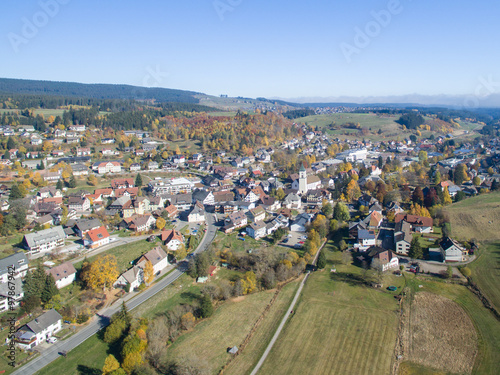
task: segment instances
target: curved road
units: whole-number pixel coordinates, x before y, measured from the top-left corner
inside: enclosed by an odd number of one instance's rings
[[[78,346],[90,337],[109,324],[110,317],[121,308],[120,302],[101,311],[89,324],[67,339],[53,344],[39,356],[13,372],[12,375],[32,375],[56,359],[60,356],[59,352],[64,351],[68,352]],[[126,303],[130,311],[158,293],[176,280],[186,271],[187,262],[180,262],[177,268],[167,276]],[[206,250],[216,234],[215,220],[212,214],[206,214],[207,220],[207,231],[205,235],[194,253],[198,253]]]

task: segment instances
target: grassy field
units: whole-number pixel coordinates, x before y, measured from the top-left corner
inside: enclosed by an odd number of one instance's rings
[[[281,291],[278,297],[267,314],[262,322],[258,327],[247,346],[244,349],[230,364],[223,373],[230,375],[238,375],[250,373],[266,348],[268,343],[271,339],[283,316],[289,306],[298,286],[299,281],[295,281],[286,285]]]
[[[126,270],[131,267],[130,262],[136,259],[157,245],[155,242],[151,243],[144,240],[133,242],[122,246],[118,246],[103,252],[97,255],[88,258],[89,263],[98,257],[108,254],[116,256],[117,261],[118,269],[120,273]],[[83,261],[75,264],[75,269],[80,269]]]
[[[37,375],[49,375],[58,374],[71,375],[94,374],[100,374],[106,358],[109,354],[118,354],[111,352],[109,345],[103,342],[97,335],[93,335],[74,350],[70,351],[65,358],[61,356],[37,373]]]
[[[273,291],[265,291],[229,301],[223,304],[215,313],[213,317],[198,324],[194,330],[183,335],[173,343],[171,347],[167,350],[167,358],[173,360],[182,355],[189,355],[192,353],[208,362],[211,373],[217,373],[226,363],[229,359],[231,355],[227,353],[227,347],[239,346],[250,331],[264,309],[270,301],[273,296]]]
[[[397,306],[392,293],[363,286],[357,277],[348,277],[348,272],[359,276],[362,271],[351,265],[340,265],[340,253],[327,251],[328,264],[325,270],[313,273],[305,285],[301,298],[294,314],[289,321],[261,370],[260,374],[386,374],[390,373],[391,363],[396,337],[398,321]],[[389,277],[385,281],[391,284],[402,282],[401,278]],[[337,274],[328,272],[332,264],[336,264]]]
[[[0,258],[3,258],[8,256],[19,250],[19,248],[13,246],[17,246],[23,239],[23,234],[18,233],[8,237],[4,237],[0,238]]]
[[[474,238],[481,242],[486,241],[495,241],[500,240],[500,232],[498,228],[500,221],[500,192],[485,194],[470,198],[464,200],[446,207],[446,211],[449,213],[450,217],[452,231],[452,235],[458,239],[469,239]]]
[[[480,288],[488,297],[496,308],[500,310],[500,243],[497,242],[484,245],[480,249],[478,259],[473,262],[469,267],[472,272],[472,279],[477,283]]]

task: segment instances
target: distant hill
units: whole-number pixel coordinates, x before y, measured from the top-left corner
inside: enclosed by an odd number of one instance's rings
[[[200,93],[189,91],[161,88],[149,88],[129,85],[115,84],[87,84],[71,82],[44,81],[40,80],[31,80],[0,78],[0,93],[14,93],[36,95],[49,95],[67,97],[76,97],[102,99],[132,99],[139,100],[154,99],[159,102],[199,103],[199,99],[194,96]]]

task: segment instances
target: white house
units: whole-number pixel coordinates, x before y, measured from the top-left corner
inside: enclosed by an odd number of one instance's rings
[[[46,270],[47,274],[51,274],[54,278],[57,288],[60,289],[65,287],[71,284],[75,281],[76,277],[76,270],[71,262],[66,262],[58,266],[54,267],[47,271]]]
[[[149,251],[140,258],[137,263],[138,267],[144,268],[147,261],[151,262],[153,266],[154,274],[158,274],[169,265],[167,254],[165,252],[162,248],[158,246]]]
[[[203,205],[199,203],[197,203],[188,215],[188,222],[192,223],[195,222],[205,222],[205,213]]]
[[[455,240],[449,237],[447,237],[442,240],[440,244],[441,254],[444,261],[449,262],[459,262],[467,260],[468,251]]]
[[[161,232],[161,238],[162,242],[166,245],[168,249],[173,251],[178,250],[180,246],[184,243],[184,240],[182,234],[174,229],[170,230],[165,230]]]
[[[115,287],[126,287],[128,284],[130,288],[129,291],[132,291],[140,286],[144,279],[143,276],[143,269],[137,266],[134,266],[119,276],[117,280],[114,284]]]
[[[256,221],[258,222],[251,223],[246,229],[247,234],[251,237],[255,239],[258,239],[262,237],[266,236],[266,224],[262,221]]]
[[[62,317],[55,309],[51,309],[20,328],[15,334],[15,341],[22,349],[31,349],[43,342],[47,339],[51,337],[56,333],[62,329]]]
[[[303,214],[298,215],[290,227],[290,230],[296,232],[305,232],[307,224],[309,224],[311,219],[309,214],[305,213],[301,213]]]
[[[99,228],[93,229],[89,231],[85,234],[84,241],[84,246],[88,246],[91,250],[101,246],[108,244],[110,241],[110,236],[105,226],[100,226]]]

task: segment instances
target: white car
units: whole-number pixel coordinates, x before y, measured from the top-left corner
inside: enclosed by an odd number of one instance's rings
[[[47,338],[47,343],[51,343],[52,344],[57,342],[58,341],[56,337],[51,337]]]

